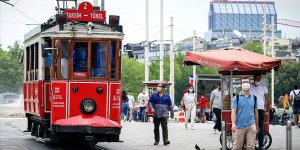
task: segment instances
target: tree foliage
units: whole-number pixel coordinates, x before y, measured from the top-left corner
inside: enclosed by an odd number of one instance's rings
[[[18,64],[18,53],[20,49],[20,44],[17,42],[15,42],[13,47],[11,46],[8,47],[8,51],[6,51],[0,47],[0,93],[7,92],[13,92],[20,93],[22,88],[23,78],[23,64]]]
[[[248,42],[244,45],[243,46],[244,50],[245,49],[256,53],[263,54],[263,47],[260,41],[256,40],[253,40]]]
[[[282,64],[278,71],[276,72],[275,73],[275,85],[274,83],[275,88],[274,90],[275,100],[278,100],[279,96],[287,94],[289,94],[292,89],[293,91],[293,86],[295,85],[299,85],[300,87],[300,64],[295,61],[290,61],[292,62],[282,62]]]
[[[142,88],[142,83],[144,80],[144,64],[143,64],[139,62],[134,59],[130,58],[126,56],[122,56],[122,89],[126,91],[132,91],[133,94],[136,98],[139,92],[140,93],[143,87]]]
[[[175,57],[174,64],[174,82],[175,92],[175,104],[179,104],[181,100],[183,92],[183,91],[189,83],[189,76],[192,75],[192,67],[190,66],[183,66],[182,64],[184,60],[185,55],[183,54],[179,54]],[[159,61],[155,61],[151,64],[150,69],[150,80],[159,80]],[[202,66],[197,66],[196,69],[196,73],[199,74],[216,74],[218,73],[216,69],[214,69]],[[167,55],[164,59],[164,80],[169,81],[170,71],[169,57]]]

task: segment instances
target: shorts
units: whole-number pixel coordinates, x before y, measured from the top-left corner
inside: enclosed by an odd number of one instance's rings
[[[300,115],[300,108],[297,108],[293,107],[293,114],[298,115]]]

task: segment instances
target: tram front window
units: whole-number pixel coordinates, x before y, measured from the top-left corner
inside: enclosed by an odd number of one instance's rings
[[[87,75],[88,57],[88,42],[76,42],[75,45],[73,52],[73,71],[77,77],[86,77]]]
[[[106,42],[92,42],[91,45],[91,77],[98,77],[102,78],[106,77],[106,55],[107,47]]]

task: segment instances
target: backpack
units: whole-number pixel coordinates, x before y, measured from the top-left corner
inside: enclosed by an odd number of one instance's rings
[[[253,97],[254,95],[254,116],[255,114],[255,110],[256,106],[257,98],[254,94]],[[237,108],[238,108],[239,96],[239,95],[236,96],[237,104]],[[299,91],[299,93],[300,93],[300,92]],[[238,110],[239,109],[237,109],[237,110]]]
[[[295,92],[293,89],[294,96],[293,100],[294,98],[294,107],[300,108],[300,90],[297,96]]]

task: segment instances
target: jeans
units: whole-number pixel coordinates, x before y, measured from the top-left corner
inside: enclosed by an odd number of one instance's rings
[[[258,121],[259,131],[258,136],[259,144],[259,148],[261,148],[265,145],[263,144],[264,138],[264,124],[265,114],[265,110],[261,109],[258,109]]]
[[[213,111],[216,116],[217,120],[216,121],[216,125],[215,123],[214,129],[218,129],[216,130],[221,131],[221,109],[217,108],[213,108]]]
[[[124,118],[125,117],[126,117],[128,110],[129,106],[127,102],[126,103],[122,102],[122,112],[121,116],[123,120]]]
[[[205,114],[206,109],[204,108],[200,108],[200,122],[203,123],[204,123],[204,115],[207,119],[209,117],[206,117],[206,112]]]
[[[140,111],[139,116],[140,121],[145,122],[145,111],[146,107],[140,107]]]
[[[167,128],[168,119],[169,118],[165,117],[160,118],[154,117],[154,131],[155,141],[160,141],[160,136],[159,127],[161,123],[162,128],[163,140],[164,141],[168,140],[168,126]]]

